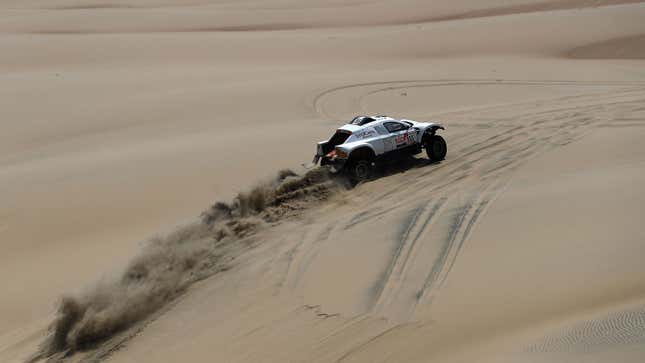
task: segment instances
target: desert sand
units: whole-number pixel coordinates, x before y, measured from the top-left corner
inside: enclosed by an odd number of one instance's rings
[[[645,3],[638,1],[437,0],[239,0],[3,0],[0,9],[0,362],[39,360],[130,362],[641,362],[645,361],[645,188]],[[191,254],[190,275],[160,273],[161,282],[137,275],[131,278],[171,287],[160,300],[133,299],[129,289],[105,298],[123,322],[112,331],[101,330],[110,317],[100,311],[85,312],[103,338],[75,348],[64,344],[55,352],[43,353],[63,295],[88,300],[106,286],[122,283],[137,256],[150,256],[148,238],[177,241],[172,232],[185,225],[206,241],[198,216],[217,200],[228,201],[287,167],[301,174],[313,155],[315,142],[329,137],[337,126],[358,114],[380,114],[444,123],[449,156],[437,165],[418,160],[354,188],[332,187],[322,197],[301,201],[292,212],[268,221],[255,218],[250,233],[235,233],[223,239],[212,254]],[[205,274],[194,278],[193,263]],[[165,267],[163,258],[150,269]],[[151,311],[129,314],[143,306]]]

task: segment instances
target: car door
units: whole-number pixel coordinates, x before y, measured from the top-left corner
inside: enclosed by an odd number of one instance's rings
[[[386,141],[385,152],[401,149],[408,146],[414,142],[412,135],[408,134],[409,126],[403,123],[395,121],[389,121],[384,123],[384,126],[387,130],[389,134]]]

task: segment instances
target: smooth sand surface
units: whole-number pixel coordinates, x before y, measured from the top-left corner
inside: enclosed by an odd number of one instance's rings
[[[639,1],[449,1],[193,0],[53,1],[5,0],[0,7],[0,362],[20,362],[37,350],[62,294],[78,291],[116,273],[141,249],[140,241],[191,220],[214,201],[228,199],[282,168],[295,168],[311,160],[315,142],[329,136],[337,125],[357,114],[372,113],[443,122],[450,153],[441,164],[415,166],[359,186],[260,233],[257,246],[239,257],[231,269],[192,286],[184,296],[149,323],[132,339],[100,346],[68,358],[122,362],[218,361],[229,362],[361,361],[524,362],[642,362],[645,358],[645,237],[642,226],[645,209],[645,5]]]

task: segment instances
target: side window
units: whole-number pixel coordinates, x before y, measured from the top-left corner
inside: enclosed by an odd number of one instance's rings
[[[397,132],[400,131],[407,129],[407,128],[404,124],[396,122],[385,122],[384,125],[387,130],[391,133]]]
[[[380,125],[373,126],[380,135],[387,135],[388,133],[384,126]]]

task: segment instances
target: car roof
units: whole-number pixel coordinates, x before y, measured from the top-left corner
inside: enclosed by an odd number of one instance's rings
[[[386,121],[400,121],[391,117],[383,115],[368,116],[364,115],[360,115],[355,117],[351,120],[349,124],[359,126],[363,126],[370,125],[375,122],[377,121],[381,122]]]

